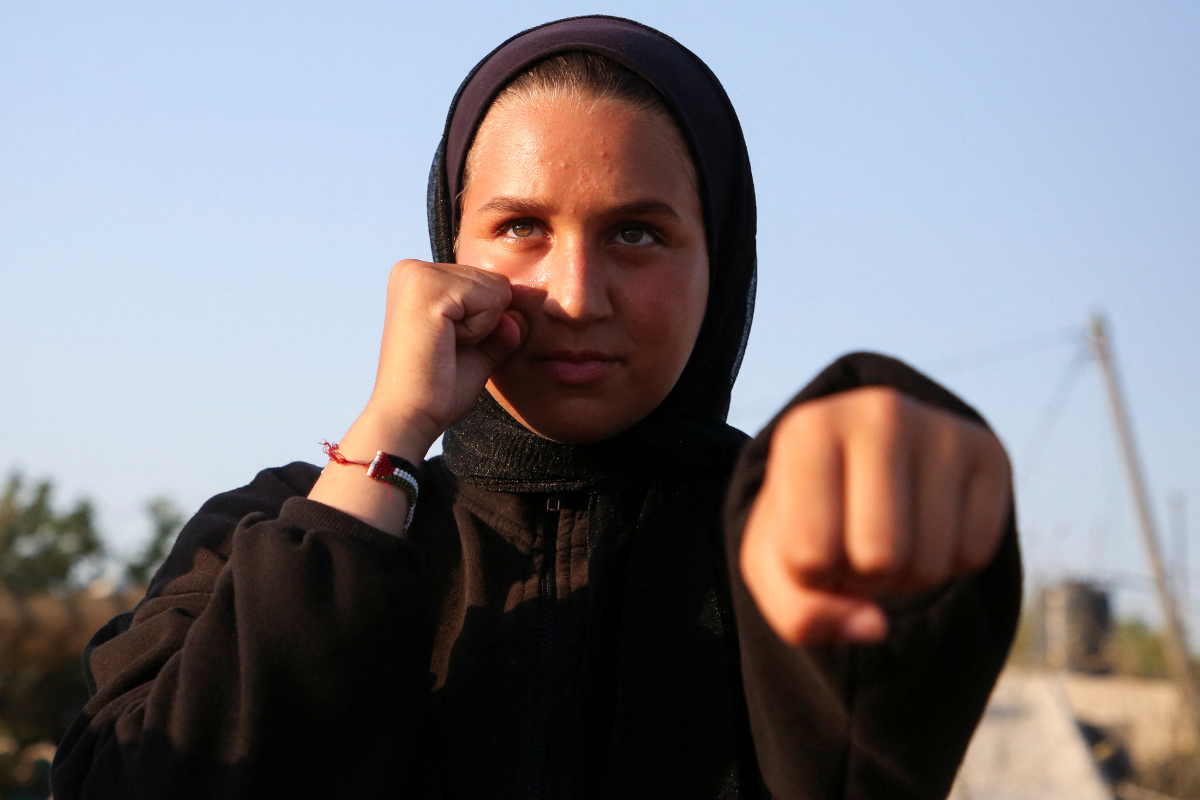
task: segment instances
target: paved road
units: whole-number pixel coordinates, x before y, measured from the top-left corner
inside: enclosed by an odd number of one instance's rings
[[[973,739],[949,800],[1113,800],[1112,792],[1102,780],[1076,724],[1065,696],[1054,675],[1007,670],[1001,677]]]

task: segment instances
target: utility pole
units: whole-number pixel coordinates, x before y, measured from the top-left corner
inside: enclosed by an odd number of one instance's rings
[[[1172,493],[1168,499],[1168,510],[1169,518],[1168,527],[1172,542],[1172,558],[1175,567],[1174,584],[1174,595],[1181,608],[1181,621],[1183,625],[1184,640],[1187,641],[1189,628],[1190,596],[1190,568],[1188,550],[1186,512],[1186,496],[1178,491]]]
[[[1152,512],[1110,346],[1107,324],[1102,314],[1095,313],[1090,320],[1091,344],[1102,373],[1119,446],[1130,485],[1143,542],[1163,614],[1165,647],[1168,666],[1180,690],[1186,711],[1185,718],[1193,736],[1197,735],[1197,689],[1189,666],[1178,609],[1168,581],[1161,556]]]

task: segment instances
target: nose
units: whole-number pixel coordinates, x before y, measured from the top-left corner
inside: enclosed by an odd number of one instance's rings
[[[581,235],[559,238],[544,264],[546,293],[542,308],[547,316],[574,326],[593,324],[613,315],[611,275],[600,252]]]

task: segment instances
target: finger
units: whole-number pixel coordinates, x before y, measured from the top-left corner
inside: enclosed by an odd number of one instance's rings
[[[476,345],[492,334],[511,301],[511,290],[507,282],[500,283],[493,280],[481,280],[475,275],[466,275],[455,282],[455,288],[459,294],[458,302],[451,307],[450,315],[454,322],[456,341],[461,345]]]
[[[529,328],[528,320],[520,311],[510,308],[502,314],[493,332],[479,343],[477,350],[486,361],[491,373],[495,371],[511,354],[517,350],[527,337]]]
[[[782,641],[795,646],[842,641],[857,643],[874,643],[883,639],[887,631],[887,621],[881,610],[868,600],[824,590],[808,589],[796,583],[783,562],[773,557],[771,551],[748,538],[744,542],[741,558],[742,571],[748,588],[766,622]]]
[[[1011,485],[1011,468],[1003,448],[998,439],[991,432],[986,432],[977,450],[973,468],[968,477],[963,522],[955,568],[960,572],[968,572],[980,569],[989,563],[999,545],[1010,510],[1012,492]]]
[[[789,644],[807,646],[837,642],[860,644],[876,644],[886,637],[888,626],[886,616],[878,606],[866,599],[819,590],[802,590],[798,592],[790,610],[790,618],[784,622],[783,634],[776,633]]]
[[[770,529],[768,534],[795,580],[810,588],[829,588],[837,585],[843,576],[845,565],[843,538],[843,468],[841,447],[830,431],[830,425],[824,408],[801,408],[792,412],[781,422],[774,436],[762,496],[765,502],[761,517]]]
[[[933,411],[923,434],[919,436],[917,455],[912,557],[901,589],[922,590],[939,585],[950,576],[958,554],[957,544],[961,531],[961,518],[965,502],[965,480],[966,462],[960,421]]]
[[[849,589],[867,594],[875,594],[889,590],[903,575],[911,556],[911,466],[908,433],[903,417],[905,400],[894,393],[882,393],[872,397],[856,420],[857,424],[846,444],[845,467],[845,543],[849,574],[845,585]]]

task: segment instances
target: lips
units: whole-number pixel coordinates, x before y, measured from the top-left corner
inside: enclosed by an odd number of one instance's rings
[[[606,352],[597,350],[558,350],[536,357],[535,360],[551,379],[566,385],[581,386],[598,381],[612,373],[620,362],[618,357]]]

